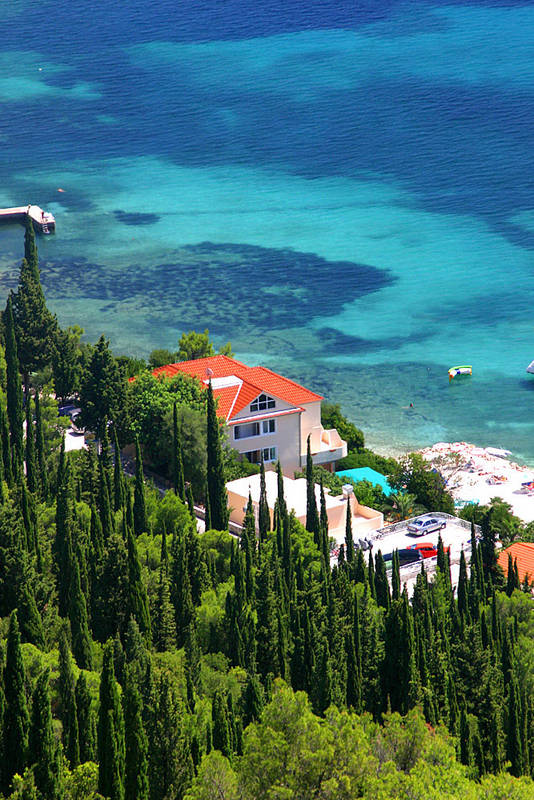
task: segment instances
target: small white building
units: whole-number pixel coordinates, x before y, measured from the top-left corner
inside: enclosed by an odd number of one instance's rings
[[[347,503],[351,505],[352,519],[352,530],[355,543],[383,526],[383,513],[359,504],[352,491],[352,486],[347,486],[342,495],[333,497],[329,494],[329,489],[325,488],[325,500],[329,526],[329,535],[340,544],[345,540],[346,515]],[[260,495],[260,474],[237,479],[226,484],[231,521],[242,526],[250,492],[257,521]],[[284,476],[283,481],[285,501],[289,511],[293,511],[300,522],[305,526],[306,518],[307,492],[305,478],[293,479]],[[275,471],[267,471],[265,475],[267,500],[271,518],[271,527],[274,523],[274,509],[278,494],[277,475]],[[316,483],[315,492],[318,511],[320,510],[320,486]]]

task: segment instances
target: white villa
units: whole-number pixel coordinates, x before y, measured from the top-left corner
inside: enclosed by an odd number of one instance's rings
[[[217,412],[229,428],[229,443],[252,463],[260,463],[262,454],[265,465],[280,460],[284,474],[292,475],[306,464],[307,440],[309,434],[313,462],[333,471],[336,462],[347,454],[347,444],[340,437],[336,429],[325,430],[321,423],[321,396],[264,367],[250,367],[222,354],[211,357],[167,365],[154,370],[152,374],[172,377],[180,372],[196,377],[207,387],[210,379],[214,395],[218,400]]]

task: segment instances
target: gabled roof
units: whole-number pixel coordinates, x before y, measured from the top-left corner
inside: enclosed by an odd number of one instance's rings
[[[255,399],[260,393],[265,393],[296,407],[302,404],[322,400],[322,397],[291,380],[279,375],[266,367],[249,367],[235,359],[222,355],[176,363],[157,368],[152,372],[154,376],[162,375],[173,377],[181,372],[197,378],[206,386],[211,377],[214,396],[218,398],[218,415],[229,421]]]
[[[523,582],[526,574],[528,574],[530,580],[534,582],[534,543],[524,543],[518,542],[501,551],[498,557],[498,562],[507,576],[508,562],[508,555],[510,554],[514,563],[517,558],[518,571],[520,582]]]

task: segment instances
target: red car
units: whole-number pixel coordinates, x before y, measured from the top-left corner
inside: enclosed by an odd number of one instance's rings
[[[428,541],[423,543],[419,543],[408,545],[406,549],[415,550],[420,552],[422,558],[431,558],[437,556],[437,546]],[[444,548],[446,553],[450,548],[446,547],[448,548]]]

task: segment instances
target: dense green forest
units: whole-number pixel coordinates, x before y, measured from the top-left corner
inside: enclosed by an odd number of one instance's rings
[[[306,527],[287,511],[281,481],[272,532],[264,494],[260,502],[258,536],[251,502],[241,537],[229,535],[224,481],[258,468],[239,461],[226,446],[212,394],[190,378],[156,381],[141,361],[114,356],[103,336],[94,346],[83,342],[81,328],[60,329],[42,294],[34,233],[27,227],[18,288],[9,298],[3,315],[0,372],[0,795],[6,798],[145,800],[337,800],[395,798],[533,799],[534,795],[534,607],[511,570],[506,586],[496,562],[495,545],[515,524],[500,505],[470,512],[483,531],[479,541],[473,526],[470,566],[462,559],[457,590],[452,589],[447,554],[439,547],[437,575],[430,582],[423,565],[411,600],[401,582],[397,560],[389,582],[381,552],[367,557],[354,549],[349,524],[338,564],[331,566],[325,506],[310,491]],[[417,502],[439,504],[445,511],[452,501],[437,478],[414,457],[400,464],[381,461],[395,485],[407,487]],[[98,438],[84,450],[65,453],[65,419],[58,414],[58,400],[77,396],[84,426]],[[380,457],[365,450],[362,433],[342,419],[355,459],[376,465]],[[205,354],[206,339],[182,338],[178,351]],[[205,504],[207,532],[198,535],[193,503]],[[124,474],[119,453],[127,445],[134,474]],[[145,468],[169,483],[167,492],[145,479]],[[335,405],[325,409],[331,417],[341,414]],[[310,487],[315,472],[306,470]]]

